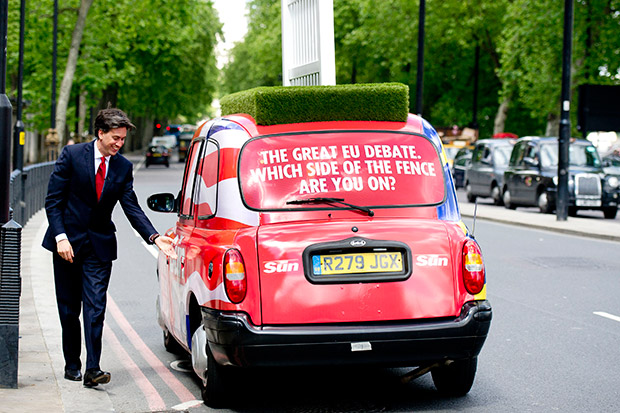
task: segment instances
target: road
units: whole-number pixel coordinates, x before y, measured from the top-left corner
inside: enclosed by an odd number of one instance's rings
[[[489,337],[479,358],[478,373],[472,391],[465,398],[445,399],[438,395],[428,374],[408,384],[400,384],[399,377],[408,369],[379,369],[375,368],[258,370],[239,376],[230,411],[249,412],[275,411],[316,412],[386,412],[455,410],[470,412],[527,411],[585,411],[612,412],[620,410],[620,376],[617,372],[620,361],[620,302],[617,298],[620,285],[619,244],[487,222],[480,220],[476,224],[476,236],[482,247],[487,269],[489,298],[495,311]],[[115,262],[110,287],[102,367],[113,372],[113,381],[105,387],[116,411],[129,412],[187,410],[191,412],[211,411],[200,403],[200,390],[191,372],[178,371],[188,367],[186,360],[179,360],[164,350],[161,331],[155,318],[155,299],[157,295],[156,258],[134,233],[119,208],[115,213],[119,239],[119,260]],[[134,187],[143,206],[148,195],[157,192],[178,192],[183,164],[172,163],[170,168],[156,166],[137,170]],[[175,215],[147,212],[159,231],[163,231],[174,224]]]

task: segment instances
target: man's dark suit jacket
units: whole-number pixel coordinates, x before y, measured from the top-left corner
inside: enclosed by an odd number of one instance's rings
[[[84,242],[89,239],[98,258],[103,261],[111,261],[117,259],[117,243],[115,233],[116,229],[112,219],[112,212],[118,201],[132,226],[148,244],[150,235],[157,233],[139,205],[133,186],[132,163],[121,155],[117,154],[109,158],[107,175],[101,197],[98,202],[95,187],[94,147],[95,141],[91,142],[66,146],[57,161],[50,179],[45,205],[49,226],[43,241],[43,247],[57,253],[56,236],[65,232],[76,256]]]

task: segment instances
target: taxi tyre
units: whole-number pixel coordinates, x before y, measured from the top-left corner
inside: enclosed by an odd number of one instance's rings
[[[603,210],[604,217],[607,219],[615,219],[617,215],[618,207],[614,206],[612,207],[605,207],[601,210]]]
[[[503,202],[501,190],[498,185],[494,182],[492,185],[491,192],[491,196],[493,200],[495,205],[499,206],[503,205]]]
[[[568,215],[571,217],[577,217],[577,211],[578,211],[576,207],[573,207],[569,206],[568,209]]]
[[[512,203],[511,199],[511,195],[509,189],[506,187],[504,190],[503,196],[502,197],[504,205],[507,209],[515,210],[516,209],[516,205]]]
[[[467,200],[472,203],[475,202],[477,197],[472,192],[471,185],[468,181],[465,186],[466,192]]]
[[[205,405],[215,408],[223,407],[227,398],[227,388],[226,384],[229,373],[225,367],[221,366],[216,362],[212,353],[208,345],[206,346],[207,358],[207,363],[206,380],[201,380],[201,396]]]
[[[449,364],[439,367],[434,368],[431,372],[434,385],[441,394],[452,397],[461,397],[466,395],[470,390],[473,384],[477,368],[477,357],[473,357],[468,359],[456,360]]]
[[[167,352],[178,355],[186,353],[186,350],[182,348],[182,347],[167,329],[163,329],[163,340],[164,346]]]
[[[545,214],[549,214],[553,212],[553,207],[550,201],[549,196],[546,190],[543,187],[537,197],[537,205],[541,213]]]

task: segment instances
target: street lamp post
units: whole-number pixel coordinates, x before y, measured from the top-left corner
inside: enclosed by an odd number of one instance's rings
[[[569,144],[571,131],[570,130],[570,95],[572,40],[573,12],[573,0],[565,0],[564,25],[564,31],[562,69],[561,115],[558,147],[559,151],[558,156],[558,190],[556,212],[556,217],[558,221],[566,221],[568,213],[568,203],[569,195],[568,191],[569,169]]]
[[[12,106],[6,94],[6,74],[8,19],[8,0],[0,0],[0,150],[0,189],[0,225],[9,222],[9,208],[10,198],[9,194],[10,180],[11,129],[12,119]]]
[[[14,127],[13,156],[13,170],[23,170],[23,154],[25,139],[24,124],[22,120],[22,110],[23,104],[22,100],[23,78],[23,66],[24,44],[25,16],[25,4],[26,0],[21,0],[20,11],[20,27],[19,52],[17,96],[17,116],[16,123]]]
[[[423,87],[424,55],[425,20],[425,0],[420,0],[419,9],[418,45],[417,68],[416,100],[416,113],[420,116],[422,116],[423,102]]]
[[[57,65],[57,43],[58,21],[58,0],[54,0],[53,21],[53,33],[52,66],[52,75],[51,98],[51,129],[55,129],[56,125],[56,97],[57,81],[56,77]]]

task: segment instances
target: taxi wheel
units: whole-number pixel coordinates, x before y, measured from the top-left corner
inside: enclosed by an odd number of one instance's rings
[[[459,397],[466,395],[470,390],[473,384],[477,367],[477,357],[467,359],[454,361],[450,364],[433,369],[431,373],[434,384],[438,391],[446,396]]]
[[[568,207],[568,215],[571,217],[577,217],[577,213],[578,211],[576,207]]]
[[[186,353],[186,352],[167,329],[163,331],[163,336],[164,346],[166,350],[170,353],[179,355]]]
[[[477,197],[472,193],[471,188],[471,184],[468,182],[465,187],[466,191],[467,200],[472,203],[475,202]]]
[[[208,345],[207,347],[207,365],[206,380],[203,380],[201,388],[201,394],[204,404],[210,407],[217,408],[223,406],[227,397],[226,378],[228,373],[225,368],[217,364]]]
[[[516,205],[513,204],[511,200],[511,196],[510,192],[508,188],[507,187],[504,191],[502,199],[505,207],[512,210],[516,209]]]
[[[607,219],[615,219],[617,214],[618,208],[614,206],[615,207],[607,207],[603,208],[604,217]]]
[[[499,206],[503,205],[503,201],[501,192],[500,188],[496,185],[494,185],[491,190],[491,195],[495,205]]]
[[[538,196],[537,200],[537,204],[541,213],[546,214],[550,214],[553,210],[553,209],[549,201],[547,193],[544,189]]]

